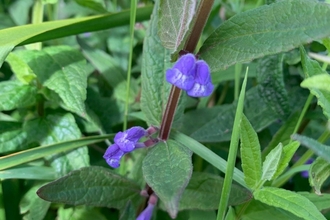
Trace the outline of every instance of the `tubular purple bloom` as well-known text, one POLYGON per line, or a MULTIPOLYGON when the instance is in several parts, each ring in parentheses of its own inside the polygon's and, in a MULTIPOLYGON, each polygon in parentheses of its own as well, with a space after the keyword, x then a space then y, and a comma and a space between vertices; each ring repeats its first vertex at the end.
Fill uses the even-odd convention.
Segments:
POLYGON ((118 168, 120 165, 120 160, 125 153, 120 148, 117 144, 112 144, 114 145, 109 146, 106 151, 103 157, 110 166, 114 168, 118 168))
POLYGON ((194 80, 195 82, 192 88, 186 92, 188 95, 194 97, 203 97, 211 95, 213 91, 214 87, 211 81, 210 70, 208 65, 205 61, 201 60, 200 60, 196 62, 196 72, 194 80))
POLYGON ((147 135, 147 131, 143 128, 138 126, 134 127, 133 127, 123 132, 118 132, 115 137, 114 140, 114 142, 118 145, 120 149, 126 153, 126 152, 130 152, 135 149, 137 142, 143 137, 147 135))
POLYGON ((155 205, 154 204, 150 204, 150 202, 148 205, 140 214, 136 219, 137 220, 150 220, 152 216, 153 210, 155 205))
POLYGON ((168 69, 166 72, 166 80, 170 83, 176 86, 181 89, 186 90, 187 90, 191 89, 194 83, 195 67, 196 59, 194 55, 190 53, 191 54, 187 54, 180 57, 175 64, 172 69, 168 69))

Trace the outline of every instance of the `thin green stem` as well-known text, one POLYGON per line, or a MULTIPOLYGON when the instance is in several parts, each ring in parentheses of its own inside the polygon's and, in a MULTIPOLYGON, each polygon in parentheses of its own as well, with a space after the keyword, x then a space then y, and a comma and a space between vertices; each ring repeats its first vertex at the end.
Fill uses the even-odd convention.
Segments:
POLYGON ((236 112, 231 140, 230 145, 228 158, 227 163, 227 168, 224 180, 224 184, 222 190, 218 211, 217 220, 220 220, 225 218, 227 208, 232 184, 234 170, 236 161, 237 151, 239 143, 240 131, 240 123, 243 113, 244 102, 245 92, 247 81, 247 72, 246 72, 242 87, 238 101, 236 112))
POLYGON ((242 68, 242 64, 238 63, 235 66, 235 86, 234 95, 234 99, 237 100, 239 95, 239 89, 241 74, 242 68))
POLYGON ((130 26, 130 49, 128 65, 127 77, 126 90, 126 97, 125 106, 124 117, 123 130, 125 130, 127 129, 128 111, 129 106, 130 86, 131 75, 132 59, 133 55, 134 37, 134 28, 135 26, 136 16, 137 0, 131 0, 130 26))
MULTIPOLYGON (((35 0, 35 2, 33 6, 32 13, 32 19, 31 23, 34 24, 39 24, 43 22, 43 18, 44 8, 42 1, 43 0, 35 0)), ((42 44, 43 43, 40 42, 36 43, 29 45, 29 49, 40 50, 42 49, 42 44)))

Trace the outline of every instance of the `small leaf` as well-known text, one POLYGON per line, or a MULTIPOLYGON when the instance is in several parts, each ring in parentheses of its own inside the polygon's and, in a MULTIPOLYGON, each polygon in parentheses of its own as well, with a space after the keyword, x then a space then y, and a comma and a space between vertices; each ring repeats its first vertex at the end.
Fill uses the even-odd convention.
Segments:
POLYGON ((105 7, 104 2, 95 0, 75 0, 78 4, 84 7, 86 7, 98 12, 102 13, 106 13, 108 12, 105 7))
POLYGON ((257 58, 290 50, 300 45, 317 39, 321 39, 330 35, 330 4, 320 3, 316 1, 286 0, 263 6, 237 14, 226 21, 217 29, 210 36, 204 43, 200 51, 201 57, 208 62, 213 72, 224 69, 233 64, 248 61, 257 58))
POLYGON ((76 170, 65 176, 53 182, 46 184, 37 191, 38 196, 47 201, 59 203, 63 203, 77 206, 78 205, 88 205, 93 206, 115 208, 120 209, 124 208, 128 200, 131 200, 136 206, 140 199, 140 187, 130 180, 115 173, 108 169, 101 167, 87 167, 79 170, 76 170))
POLYGON ((169 140, 166 142, 161 142, 152 148, 144 159, 142 168, 144 177, 149 186, 150 186, 165 205, 166 209, 172 218, 175 218, 179 209, 179 201, 190 179, 192 172, 191 155, 191 151, 174 140, 169 140))
POLYGON ((303 196, 291 191, 279 188, 269 187, 264 187, 264 188, 257 190, 253 194, 255 199, 260 201, 268 205, 280 208, 290 212, 299 217, 310 220, 327 220, 318 210, 313 203, 303 196))
POLYGON ((282 145, 280 142, 277 147, 276 147, 267 155, 265 160, 263 163, 262 180, 272 180, 278 168, 280 161, 282 153, 282 145))
POLYGON ((326 145, 324 145, 315 140, 308 137, 296 134, 294 134, 293 136, 292 134, 292 139, 295 140, 299 141, 301 144, 310 149, 316 154, 324 159, 329 163, 330 163, 330 147, 326 145))
POLYGON ((300 144, 299 142, 295 141, 293 142, 292 142, 283 147, 283 150, 280 161, 279 162, 278 167, 275 174, 274 175, 272 179, 274 179, 276 178, 283 173, 283 172, 288 166, 288 164, 291 160, 297 149, 299 148, 300 144))
POLYGON ((320 157, 318 157, 312 164, 309 171, 310 175, 309 176, 309 180, 310 184, 314 189, 316 193, 316 194, 321 195, 321 188, 326 179, 330 176, 330 163, 320 157))
POLYGON ((13 53, 11 53, 7 56, 6 60, 9 64, 16 77, 21 83, 25 84, 29 84, 32 80, 36 78, 36 76, 28 65, 21 59, 16 55, 13 53))
POLYGON ((18 122, 10 121, 0 121, 0 153, 4 153, 18 151, 26 148, 27 146, 27 134, 24 130, 23 132, 22 123, 18 122))
POLYGON ((310 88, 324 90, 330 92, 330 86, 329 88, 330 82, 330 75, 326 73, 327 74, 321 74, 315 75, 305 79, 301 84, 301 87, 306 88, 312 89, 310 88))
POLYGON ((242 167, 244 174, 246 184, 252 189, 255 189, 261 179, 262 170, 261 169, 261 157, 260 146, 257 134, 250 123, 247 118, 243 115, 240 126, 241 128, 240 132, 241 136, 241 148, 240 152, 241 152, 242 167))
POLYGON ((158 23, 159 29, 158 33, 164 47, 173 51, 177 51, 187 33, 188 33, 190 23, 192 20, 195 13, 196 0, 187 0, 177 1, 165 0, 161 0, 159 10, 159 21, 158 23))
MULTIPOLYGON (((190 181, 185 190, 180 201, 179 210, 191 209, 208 210, 214 210, 218 209, 218 205, 223 185, 223 178, 219 176, 211 174, 205 173, 200 173, 194 172, 191 177, 190 181), (193 200, 190 198, 194 198, 193 200)), ((233 184, 229 199, 229 205, 237 205, 245 202, 251 199, 252 195, 250 191, 240 186, 233 184)))
POLYGON ((37 93, 36 87, 29 85, 25 85, 17 81, 2 81, 4 82, 0 82, 0 111, 7 111, 12 110, 17 108, 26 107, 35 103, 36 91, 37 93))
POLYGON ((283 77, 283 62, 284 54, 280 54, 278 55, 268 56, 260 59, 258 68, 257 77, 260 86, 258 88, 259 93, 271 110, 275 112, 282 120, 286 120, 291 112, 291 108, 289 104, 289 100, 288 93, 286 90, 283 77))
POLYGON ((325 210, 330 208, 330 202, 329 204, 330 198, 330 194, 326 194, 318 195, 313 193, 307 192, 297 192, 301 195, 302 195, 312 202, 317 208, 320 211, 325 210))

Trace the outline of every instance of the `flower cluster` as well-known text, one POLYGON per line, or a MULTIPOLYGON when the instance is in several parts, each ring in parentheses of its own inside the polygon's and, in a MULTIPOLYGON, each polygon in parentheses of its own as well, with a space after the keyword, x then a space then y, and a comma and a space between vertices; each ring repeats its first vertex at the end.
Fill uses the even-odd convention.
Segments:
POLYGON ((180 57, 173 67, 173 68, 166 70, 166 80, 170 83, 187 92, 188 95, 194 97, 203 97, 208 96, 213 92, 214 87, 211 81, 210 70, 209 66, 205 61, 201 60, 196 60, 196 56, 190 53, 180 57))
POLYGON ((110 166, 114 168, 118 168, 120 165, 120 160, 123 156, 125 154, 133 151, 134 149, 146 147, 151 145, 154 144, 154 140, 149 140, 145 142, 137 142, 143 137, 144 137, 148 136, 155 131, 155 127, 151 127, 151 129, 146 130, 141 127, 137 126, 129 129, 123 132, 118 132, 115 137, 114 140, 114 144, 108 147, 103 157, 110 166))

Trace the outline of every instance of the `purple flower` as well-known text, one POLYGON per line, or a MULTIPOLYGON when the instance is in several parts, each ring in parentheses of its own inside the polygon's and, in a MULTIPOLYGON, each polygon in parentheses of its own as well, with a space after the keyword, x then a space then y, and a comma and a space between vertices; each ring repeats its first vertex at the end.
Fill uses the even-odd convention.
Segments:
POLYGON ((147 131, 141 127, 133 127, 123 132, 118 132, 115 137, 114 140, 115 143, 108 147, 103 157, 110 166, 114 168, 118 168, 120 165, 120 160, 124 154, 125 154, 132 151, 136 148, 146 147, 144 143, 138 143, 139 139, 143 137, 148 135, 147 131))
POLYGON ((155 205, 150 203, 148 205, 140 214, 136 219, 137 220, 150 220, 152 216, 153 210, 155 205))
MULTIPOLYGON (((310 171, 306 170, 301 172, 301 176, 304 178, 308 178, 309 176, 309 172, 310 171)), ((313 160, 315 159, 312 158, 308 159, 308 161, 304 164, 311 164, 315 161, 313 160)))
POLYGON ((188 95, 194 97, 200 97, 209 96, 212 92, 214 87, 211 82, 210 69, 208 65, 205 61, 201 60, 197 61, 194 55, 192 53, 181 56, 175 64, 172 69, 168 69, 166 72, 166 80, 170 83, 187 92, 188 95))

